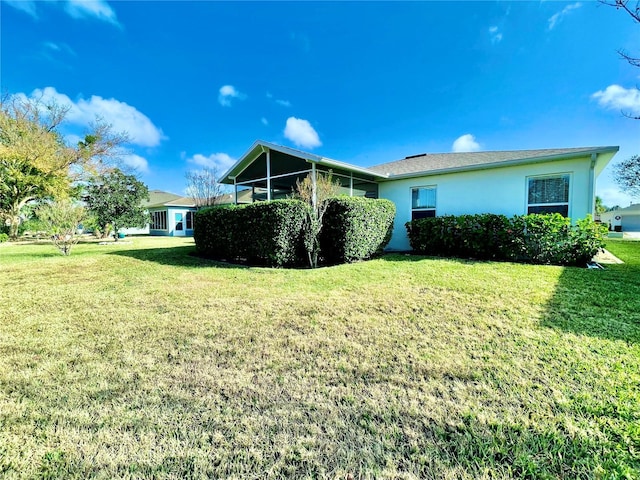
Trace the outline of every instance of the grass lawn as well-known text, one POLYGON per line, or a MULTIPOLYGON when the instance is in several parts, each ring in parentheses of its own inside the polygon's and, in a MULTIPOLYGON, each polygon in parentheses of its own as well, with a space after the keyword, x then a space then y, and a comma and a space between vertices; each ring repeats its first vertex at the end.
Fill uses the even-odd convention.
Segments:
POLYGON ((640 242, 609 241, 608 248, 628 263, 595 270, 389 255, 373 261, 313 270, 276 270, 230 266, 192 257, 192 239, 134 238, 131 245, 80 244, 65 258, 49 244, 0 246, 0 478, 283 478, 640 478, 640 242))

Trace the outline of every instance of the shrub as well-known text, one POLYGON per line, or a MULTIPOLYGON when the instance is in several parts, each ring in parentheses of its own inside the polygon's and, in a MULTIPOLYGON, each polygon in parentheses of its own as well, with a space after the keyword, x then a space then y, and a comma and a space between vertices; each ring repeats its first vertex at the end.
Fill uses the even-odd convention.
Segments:
POLYGON ((270 266, 291 266, 304 264, 306 259, 304 246, 303 227, 308 216, 308 206, 300 200, 275 200, 268 202, 259 202, 248 205, 241 210, 241 214, 244 218, 243 224, 246 229, 243 233, 246 242, 245 250, 248 261, 255 264, 262 264, 270 266))
POLYGON ((505 215, 483 214, 477 215, 447 216, 415 220, 406 224, 412 248, 417 252, 433 255, 464 257, 471 257, 479 259, 498 259, 505 258, 509 242, 509 220, 505 215))
POLYGON ((395 214, 395 206, 392 201, 381 199, 370 199, 362 197, 349 197, 343 196, 329 200, 320 237, 321 255, 326 263, 333 264, 357 261, 367 259, 376 254, 380 254, 389 241, 391 236, 395 214))
POLYGON ((302 230, 307 214, 307 204, 297 200, 276 200, 245 205, 234 205, 216 206, 200 210, 195 214, 194 237, 197 252, 216 259, 232 261, 244 261, 254 264, 280 267, 304 264, 304 252, 302 230))
POLYGON ((604 237, 606 233, 603 227, 595 223, 590 216, 572 226, 570 220, 558 214, 534 214, 509 218, 501 215, 483 214, 477 215, 447 216, 415 220, 406 224, 411 246, 416 253, 441 256, 469 257, 479 259, 509 260, 540 264, 573 265, 585 265, 604 245, 604 237))
POLYGON ((0 243, 2 243, 8 241, 9 237, 8 234, 4 233, 0 233, 0 243))
POLYGON ((222 260, 232 260, 240 256, 236 254, 238 246, 237 221, 238 214, 233 212, 241 207, 234 205, 224 205, 205 208, 197 211, 194 216, 194 238, 197 252, 203 255, 222 260))

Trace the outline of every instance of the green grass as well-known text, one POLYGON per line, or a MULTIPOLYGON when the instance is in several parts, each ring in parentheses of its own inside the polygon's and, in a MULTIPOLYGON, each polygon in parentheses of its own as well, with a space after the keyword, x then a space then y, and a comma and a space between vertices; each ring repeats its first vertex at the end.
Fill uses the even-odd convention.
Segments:
POLYGON ((313 270, 276 270, 230 266, 192 257, 192 239, 135 238, 132 245, 106 246, 79 244, 69 257, 62 257, 48 244, 0 246, 0 477, 7 478, 452 478, 640 478, 640 242, 610 241, 608 248, 627 262, 601 271, 581 269, 389 255, 373 261, 313 270))

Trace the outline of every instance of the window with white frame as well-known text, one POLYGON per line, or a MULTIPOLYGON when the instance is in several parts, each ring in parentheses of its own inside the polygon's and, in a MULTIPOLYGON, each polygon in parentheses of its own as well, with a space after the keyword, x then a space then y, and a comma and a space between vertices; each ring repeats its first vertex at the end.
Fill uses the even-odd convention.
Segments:
POLYGON ((186 229, 189 230, 193 229, 193 213, 192 211, 188 211, 186 214, 186 229))
POLYGON ((150 230, 167 230, 167 211, 155 211, 151 213, 151 221, 150 230))
POLYGON ((429 217, 436 217, 436 186, 428 186, 426 187, 416 187, 412 188, 412 207, 411 218, 412 220, 429 217))
POLYGON ((540 213, 538 214, 551 213, 559 213, 566 217, 569 215, 569 200, 570 178, 570 174, 553 175, 536 177, 529 177, 527 180, 528 186, 527 209, 527 214, 540 213))

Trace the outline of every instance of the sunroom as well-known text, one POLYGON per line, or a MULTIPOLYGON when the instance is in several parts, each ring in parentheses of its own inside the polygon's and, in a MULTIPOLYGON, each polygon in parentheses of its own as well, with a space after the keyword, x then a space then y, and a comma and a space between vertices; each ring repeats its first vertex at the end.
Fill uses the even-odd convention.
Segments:
POLYGON ((295 192, 296 183, 311 174, 312 182, 315 182, 319 175, 331 173, 333 179, 340 184, 340 194, 378 199, 378 181, 387 177, 370 170, 294 149, 258 140, 221 178, 221 183, 233 186, 234 204, 288 198, 295 192))

